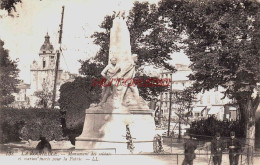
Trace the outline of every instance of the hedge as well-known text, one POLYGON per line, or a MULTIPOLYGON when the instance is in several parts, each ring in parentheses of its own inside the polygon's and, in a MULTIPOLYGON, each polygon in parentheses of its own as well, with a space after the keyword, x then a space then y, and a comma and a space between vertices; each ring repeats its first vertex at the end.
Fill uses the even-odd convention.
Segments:
POLYGON ((187 130, 188 133, 193 134, 196 138, 201 139, 206 139, 211 138, 208 136, 215 136, 216 132, 218 132, 220 133, 222 137, 228 137, 230 136, 230 132, 233 131, 236 133, 236 137, 240 137, 241 138, 245 137, 242 126, 243 125, 238 122, 240 121, 220 121, 213 117, 209 117, 209 118, 196 121, 192 122, 190 129, 187 130))
POLYGON ((4 108, 0 109, 0 142, 2 143, 13 142, 23 140, 39 140, 39 137, 42 136, 46 137, 47 140, 59 140, 63 139, 63 134, 61 124, 61 115, 58 109, 40 109, 32 108, 26 109, 4 108))

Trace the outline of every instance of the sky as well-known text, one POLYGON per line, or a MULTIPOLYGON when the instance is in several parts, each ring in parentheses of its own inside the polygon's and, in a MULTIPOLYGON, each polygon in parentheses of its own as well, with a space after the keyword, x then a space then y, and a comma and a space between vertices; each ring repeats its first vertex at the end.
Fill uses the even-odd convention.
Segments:
MULTIPOLYGON (((95 55, 99 48, 97 45, 93 44, 93 39, 89 37, 96 31, 100 31, 99 25, 102 23, 104 16, 113 14, 113 11, 117 10, 119 0, 40 0, 22 0, 22 3, 16 5, 16 13, 14 13, 15 17, 7 16, 7 11, 0 10, 0 39, 5 42, 4 48, 9 50, 10 59, 18 61, 18 67, 20 70, 20 79, 24 80, 25 83, 30 83, 30 66, 34 60, 39 60, 39 50, 44 41, 44 37, 48 31, 50 38, 50 40, 56 49, 59 47, 58 42, 58 33, 61 16, 62 6, 65 6, 62 44, 63 54, 60 63, 61 68, 72 73, 78 73, 80 66, 79 60, 85 60, 95 55)), ((188 57, 182 52, 172 54, 173 59, 172 64, 180 63, 185 64, 190 64, 188 57)), ((127 10, 131 9, 135 0, 123 0, 121 3, 121 7, 127 10)), ((159 0, 149 0, 150 3, 157 3, 159 0)), ((145 0, 138 0, 141 2, 145 0)))

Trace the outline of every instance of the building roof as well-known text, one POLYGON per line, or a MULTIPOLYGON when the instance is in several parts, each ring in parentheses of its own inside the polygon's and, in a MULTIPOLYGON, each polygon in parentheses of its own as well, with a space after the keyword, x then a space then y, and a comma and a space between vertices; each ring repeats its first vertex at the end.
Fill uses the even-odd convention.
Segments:
POLYGON ((40 49, 40 53, 43 53, 45 51, 47 53, 52 53, 54 50, 53 46, 50 42, 50 35, 49 37, 48 32, 45 37, 45 40, 43 44, 40 49))

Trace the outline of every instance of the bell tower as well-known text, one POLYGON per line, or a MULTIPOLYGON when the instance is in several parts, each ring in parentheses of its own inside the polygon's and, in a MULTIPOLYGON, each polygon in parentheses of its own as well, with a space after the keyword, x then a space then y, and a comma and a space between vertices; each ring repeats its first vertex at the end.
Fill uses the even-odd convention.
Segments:
POLYGON ((50 42, 50 37, 47 32, 45 39, 45 40, 43 44, 40 49, 39 53, 40 59, 41 64, 39 65, 43 71, 44 70, 55 69, 55 64, 56 58, 53 46, 50 42))
MULTIPOLYGON (((31 87, 34 92, 43 90, 43 85, 45 89, 47 84, 49 89, 52 89, 53 87, 54 78, 55 70, 56 54, 53 46, 50 41, 50 37, 47 32, 47 34, 45 36, 44 42, 40 48, 39 52, 39 56, 40 60, 38 61, 34 61, 32 65, 31 66, 31 87)), ((61 70, 58 72, 62 72, 61 70)))

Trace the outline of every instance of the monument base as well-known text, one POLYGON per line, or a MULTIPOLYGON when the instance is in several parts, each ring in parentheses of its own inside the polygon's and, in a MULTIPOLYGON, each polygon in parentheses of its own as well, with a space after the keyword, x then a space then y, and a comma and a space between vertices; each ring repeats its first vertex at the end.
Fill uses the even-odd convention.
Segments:
POLYGON ((133 153, 148 152, 153 152, 153 139, 155 135, 155 128, 153 115, 153 111, 147 110, 130 110, 127 112, 117 112, 116 110, 110 109, 108 105, 106 110, 100 110, 90 108, 86 110, 84 126, 82 134, 78 137, 76 139, 75 149, 98 149, 102 150, 111 149, 115 149, 115 153, 131 153, 127 146, 129 142, 126 138, 126 125, 128 125, 132 139, 133 144, 134 148, 133 153))

